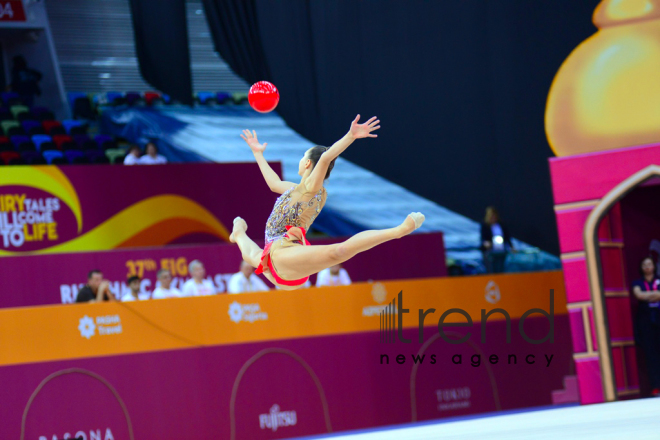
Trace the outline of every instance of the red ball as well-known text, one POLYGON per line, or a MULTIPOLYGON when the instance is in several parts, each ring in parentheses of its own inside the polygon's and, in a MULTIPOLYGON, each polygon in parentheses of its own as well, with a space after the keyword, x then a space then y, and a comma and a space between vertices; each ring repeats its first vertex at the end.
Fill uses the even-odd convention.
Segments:
POLYGON ((269 112, 275 109, 279 101, 279 93, 276 87, 272 83, 265 81, 259 81, 251 86, 248 95, 248 101, 252 108, 258 112, 263 113, 269 112))

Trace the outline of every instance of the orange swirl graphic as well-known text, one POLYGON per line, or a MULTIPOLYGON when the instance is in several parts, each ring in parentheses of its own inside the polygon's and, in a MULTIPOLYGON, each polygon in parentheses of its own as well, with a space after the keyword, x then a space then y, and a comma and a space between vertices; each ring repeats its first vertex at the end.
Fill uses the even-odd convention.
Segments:
POLYGON ((0 255, 44 254, 119 248, 119 247, 152 246, 164 245, 178 238, 191 233, 206 233, 228 241, 229 233, 222 223, 211 213, 207 209, 188 198, 176 195, 159 195, 140 201, 118 213, 101 224, 83 235, 69 241, 47 248, 31 252, 14 252, 0 251, 0 255))

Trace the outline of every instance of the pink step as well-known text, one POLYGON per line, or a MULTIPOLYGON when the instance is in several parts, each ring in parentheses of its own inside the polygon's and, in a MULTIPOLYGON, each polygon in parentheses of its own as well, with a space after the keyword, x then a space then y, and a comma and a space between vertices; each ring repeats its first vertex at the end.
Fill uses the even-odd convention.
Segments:
POLYGON ((552 403, 555 404, 574 403, 579 402, 578 381, 576 376, 565 376, 563 380, 564 389, 552 391, 552 403))

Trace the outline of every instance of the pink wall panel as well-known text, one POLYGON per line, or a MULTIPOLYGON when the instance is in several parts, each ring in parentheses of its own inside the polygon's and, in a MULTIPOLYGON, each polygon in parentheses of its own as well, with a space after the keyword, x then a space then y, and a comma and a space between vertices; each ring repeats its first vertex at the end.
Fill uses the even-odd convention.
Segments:
POLYGON ((587 350, 586 340, 584 328, 584 323, 582 315, 582 309, 570 309, 569 312, 569 319, 571 330, 572 339, 573 345, 573 351, 576 353, 586 352, 587 350))
POLYGON ((583 233, 584 225, 588 216, 593 207, 582 208, 563 211, 556 214, 560 246, 560 251, 564 253, 580 251, 584 250, 583 233))
POLYGON ((660 164, 660 145, 656 144, 580 155, 560 158, 553 158, 549 159, 555 204, 559 204, 598 199, 602 197, 622 181, 633 174, 651 164, 660 164))
POLYGON ((600 403, 604 401, 599 361, 597 357, 592 358, 576 360, 576 371, 578 376, 581 401, 582 404, 600 403))
POLYGON ((589 301, 590 299, 589 282, 586 267, 586 262, 584 258, 575 258, 577 259, 563 260, 562 262, 567 300, 568 303, 583 301, 589 301))

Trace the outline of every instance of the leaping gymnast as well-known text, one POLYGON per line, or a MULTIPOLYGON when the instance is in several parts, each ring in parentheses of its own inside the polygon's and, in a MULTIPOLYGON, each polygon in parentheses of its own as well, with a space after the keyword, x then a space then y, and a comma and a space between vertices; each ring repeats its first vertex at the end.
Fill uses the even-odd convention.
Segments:
POLYGON ((260 248, 246 235, 247 223, 240 217, 235 217, 230 241, 238 244, 244 260, 257 269, 255 273, 262 273, 275 285, 284 290, 294 290, 302 287, 311 275, 348 260, 358 253, 363 252, 385 242, 406 236, 421 226, 425 218, 423 214, 416 212, 409 214, 401 225, 388 229, 363 231, 343 242, 330 245, 310 245, 306 238, 306 232, 325 205, 327 194, 323 184, 329 176, 337 157, 357 139, 378 137, 373 132, 380 128, 377 118, 373 117, 363 124, 358 123, 361 115, 357 115, 346 135, 331 147, 315 146, 306 151, 299 163, 300 184, 282 181, 268 164, 263 156, 267 143, 260 144, 254 131, 244 130, 241 136, 251 149, 269 188, 280 195, 267 222, 265 234, 265 249, 260 248))

